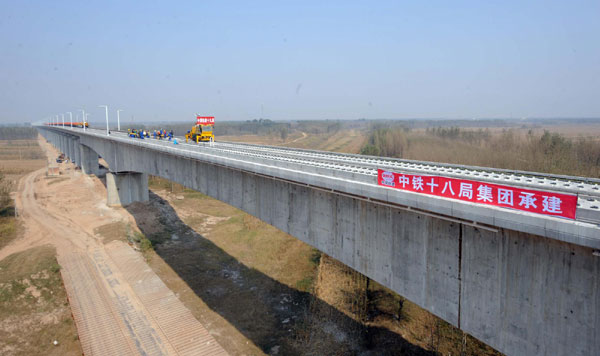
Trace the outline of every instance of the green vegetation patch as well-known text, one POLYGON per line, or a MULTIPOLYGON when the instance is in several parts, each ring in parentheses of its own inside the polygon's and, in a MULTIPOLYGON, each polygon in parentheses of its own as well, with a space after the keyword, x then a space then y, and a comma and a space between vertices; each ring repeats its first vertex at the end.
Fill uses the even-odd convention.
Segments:
POLYGON ((63 182, 69 179, 70 178, 62 177, 46 177, 49 178, 53 178, 48 182, 48 186, 51 185, 58 183, 63 182))
POLYGON ((0 216, 0 249, 6 246, 18 236, 19 228, 19 224, 18 220, 11 216, 0 216))
POLYGON ((198 191, 186 188, 184 191, 184 194, 183 194, 185 198, 192 199, 201 200, 208 199, 209 197, 202 193, 198 191))

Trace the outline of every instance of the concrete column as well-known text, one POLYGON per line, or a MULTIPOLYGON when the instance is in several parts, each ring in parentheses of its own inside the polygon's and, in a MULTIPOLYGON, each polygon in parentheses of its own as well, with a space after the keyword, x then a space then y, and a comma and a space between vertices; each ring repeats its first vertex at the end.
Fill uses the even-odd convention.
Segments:
POLYGON ((70 139, 69 142, 70 149, 71 153, 71 156, 69 157, 72 163, 74 163, 76 160, 76 142, 74 139, 70 139))
POLYGON ((81 159, 81 167, 84 174, 89 174, 98 175, 99 168, 98 157, 99 157, 97 153, 88 147, 84 145, 79 144, 80 155, 81 159))
POLYGON ((73 152, 74 154, 72 158, 73 163, 77 166, 81 168, 81 152, 79 148, 80 144, 79 144, 77 139, 73 139, 72 141, 73 147, 73 152))
POLYGON ((148 184, 148 176, 146 173, 128 172, 107 172, 106 176, 107 196, 107 205, 112 206, 125 206, 135 202, 141 201, 141 202, 149 200, 148 184))
POLYGON ((64 152, 66 156, 70 159, 71 159, 72 155, 72 153, 70 141, 71 140, 67 139, 65 141, 65 152, 64 152))

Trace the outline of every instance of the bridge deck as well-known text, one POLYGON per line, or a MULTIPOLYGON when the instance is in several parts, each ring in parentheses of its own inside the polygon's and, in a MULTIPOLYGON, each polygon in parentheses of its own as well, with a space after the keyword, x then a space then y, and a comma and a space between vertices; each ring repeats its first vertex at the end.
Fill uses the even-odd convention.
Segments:
MULTIPOLYGON (((186 143, 184 137, 177 137, 179 144, 178 149, 193 151, 207 151, 213 154, 221 154, 238 156, 248 160, 279 162, 308 167, 314 167, 338 173, 351 173, 352 179, 364 182, 376 182, 378 169, 384 169, 406 173, 441 176, 468 179, 531 189, 550 191, 578 195, 578 220, 583 221, 600 222, 600 179, 500 169, 485 167, 470 166, 368 156, 281 147, 229 142, 200 143, 186 143)), ((167 140, 156 140, 152 138, 146 141, 131 139, 157 148, 174 146, 167 140)), ((87 134, 106 136, 106 130, 86 129, 87 134)), ((111 137, 129 139, 125 132, 111 131, 111 137)), ((82 133, 83 129, 73 129, 82 133)))
MULTIPOLYGON (((530 233, 580 245, 600 249, 600 179, 567 176, 479 167, 444 164, 290 148, 227 142, 203 143, 186 143, 183 138, 178 137, 178 146, 167 140, 129 138, 127 133, 114 131, 108 137, 105 130, 93 129, 74 129, 53 127, 48 129, 79 140, 81 144, 96 146, 97 150, 107 153, 106 149, 114 150, 109 154, 124 157, 112 158, 116 166, 109 168, 116 172, 133 170, 132 165, 144 172, 161 175, 166 168, 156 166, 152 159, 153 154, 145 155, 141 153, 151 151, 174 156, 178 159, 191 159, 303 185, 349 195, 356 199, 364 199, 393 205, 401 209, 412 210, 444 219, 484 228, 503 228, 530 233), (530 189, 577 195, 576 221, 563 218, 445 198, 377 186, 377 169, 383 169, 400 173, 439 176, 472 180, 530 189), (136 147, 141 149, 139 158, 135 153, 131 156, 126 152, 134 152, 136 147), (137 160, 145 156, 144 166, 131 160, 137 160)), ((184 182, 188 178, 182 176, 175 179, 184 182)), ((171 166, 174 171, 184 167, 171 166)), ((163 165, 169 161, 162 161, 163 165)))

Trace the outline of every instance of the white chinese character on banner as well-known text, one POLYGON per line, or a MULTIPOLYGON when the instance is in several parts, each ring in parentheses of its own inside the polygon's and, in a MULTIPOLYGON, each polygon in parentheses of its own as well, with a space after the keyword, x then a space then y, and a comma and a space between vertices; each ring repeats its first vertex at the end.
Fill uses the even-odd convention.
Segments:
POLYGON ((435 184, 434 178, 432 177, 430 182, 425 184, 430 187, 430 188, 431 193, 434 193, 434 188, 439 186, 437 185, 439 184, 435 184))
POLYGON ((461 182, 460 185, 460 189, 458 197, 465 197, 469 199, 472 199, 472 192, 473 194, 472 188, 472 184, 470 183, 465 183, 461 182))
POLYGON ((478 192, 477 200, 480 200, 484 202, 492 202, 493 198, 492 192, 492 188, 485 185, 481 185, 477 188, 478 192))
POLYGON ((451 181, 446 181, 444 185, 444 187, 441 193, 441 194, 445 194, 446 190, 449 189, 451 195, 455 195, 455 194, 452 188, 451 181))
POLYGON ((403 175, 399 177, 399 184, 403 185, 402 186, 402 188, 406 188, 404 187, 409 184, 409 178, 403 175))
POLYGON ((554 197, 543 196, 543 200, 542 204, 543 206, 542 211, 553 213, 562 213, 561 208, 561 204, 562 202, 560 198, 554 197))
POLYGON ((508 189, 503 189, 499 188, 498 191, 498 202, 499 204, 503 204, 513 206, 513 191, 508 189))
POLYGON ((534 197, 534 193, 530 193, 522 192, 520 196, 518 197, 522 200, 520 200, 519 206, 523 206, 527 209, 529 209, 531 205, 535 208, 537 208, 536 204, 535 203, 537 199, 535 198, 534 197))
POLYGON ((422 177, 418 176, 414 176, 413 179, 412 183, 413 185, 413 189, 418 190, 423 190, 423 181, 422 177))

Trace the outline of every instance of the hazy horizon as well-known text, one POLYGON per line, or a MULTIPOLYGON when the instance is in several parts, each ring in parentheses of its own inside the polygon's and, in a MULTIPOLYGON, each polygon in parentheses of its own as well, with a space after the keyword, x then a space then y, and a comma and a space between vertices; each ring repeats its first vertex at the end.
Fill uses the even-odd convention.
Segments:
POLYGON ((600 41, 596 40, 600 29, 600 2, 584 1, 568 3, 550 1, 486 3, 473 1, 414 3, 302 2, 210 3, 122 3, 38 2, 9 2, 0 3, 0 39, 4 53, 0 54, 0 123, 37 121, 53 115, 85 109, 93 123, 104 121, 104 110, 97 105, 109 105, 111 122, 116 122, 116 109, 122 109, 122 122, 156 122, 193 120, 195 113, 214 116, 221 121, 241 121, 263 118, 277 121, 335 119, 442 119, 600 118, 600 41))

